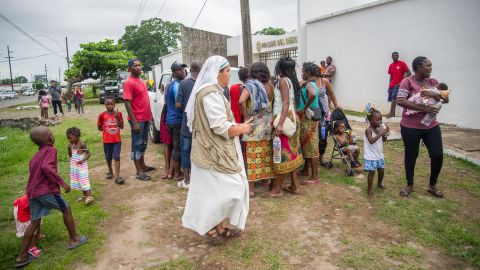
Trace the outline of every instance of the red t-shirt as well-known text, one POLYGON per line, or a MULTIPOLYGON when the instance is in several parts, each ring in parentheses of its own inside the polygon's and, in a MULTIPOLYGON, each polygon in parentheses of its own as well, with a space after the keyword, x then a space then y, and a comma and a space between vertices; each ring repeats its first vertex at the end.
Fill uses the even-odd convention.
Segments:
POLYGON ((388 74, 392 76, 392 79, 389 84, 389 88, 399 85, 402 81, 404 77, 406 72, 408 71, 408 67, 405 62, 399 60, 396 62, 391 63, 388 70, 388 74))
MULTIPOLYGON (((143 122, 150 121, 152 118, 150 103, 147 89, 143 80, 139 78, 137 78, 130 76, 124 84, 123 100, 130 100, 133 113, 135 116, 137 122, 143 122)), ((127 120, 131 120, 129 115, 127 120)))
MULTIPOLYGON (((425 125, 421 123, 422 119, 425 117, 426 113, 424 112, 418 112, 414 114, 408 115, 406 113, 406 108, 403 109, 402 118, 400 124, 401 126, 409 128, 422 129, 429 129, 434 127, 438 125, 438 120, 434 119, 429 126, 425 126, 425 125)), ((412 75, 402 80, 398 91, 397 98, 403 98, 408 99, 414 94, 421 92, 421 87, 415 80, 413 75, 412 75)), ((425 79, 425 81, 428 87, 436 87, 438 84, 438 80, 431 78, 425 79)))
POLYGON ((241 123, 242 121, 242 115, 239 104, 239 100, 241 92, 240 90, 241 84, 235 84, 230 87, 230 97, 231 109, 233 113, 236 123, 241 123))
POLYGON ((25 222, 30 221, 31 217, 29 205, 29 202, 26 194, 25 194, 21 197, 16 199, 13 203, 14 206, 17 206, 17 217, 18 221, 23 222, 25 222))
MULTIPOLYGON (((121 142, 120 131, 119 122, 118 124, 115 115, 115 111, 112 115, 106 111, 100 114, 98 118, 97 125, 102 127, 103 133, 103 143, 114 143, 121 142)), ((122 126, 123 124, 123 117, 121 113, 122 112, 116 112, 120 121, 119 121, 122 126)))

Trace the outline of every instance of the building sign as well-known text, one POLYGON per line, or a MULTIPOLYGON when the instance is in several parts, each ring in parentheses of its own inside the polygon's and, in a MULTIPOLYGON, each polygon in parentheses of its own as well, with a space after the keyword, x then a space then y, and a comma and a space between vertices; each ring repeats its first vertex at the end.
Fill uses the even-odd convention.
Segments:
POLYGON ((282 48, 287 47, 292 47, 297 46, 298 41, 297 40, 297 36, 292 36, 290 37, 286 37, 278 39, 262 42, 260 41, 256 43, 257 52, 261 52, 265 50, 273 50, 282 48))

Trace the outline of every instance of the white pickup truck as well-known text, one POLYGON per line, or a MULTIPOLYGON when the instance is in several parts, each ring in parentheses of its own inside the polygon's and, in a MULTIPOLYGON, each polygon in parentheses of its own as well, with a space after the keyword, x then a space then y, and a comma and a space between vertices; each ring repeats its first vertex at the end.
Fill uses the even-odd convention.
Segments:
MULTIPOLYGON (((162 111, 165 105, 164 90, 167 84, 172 81, 172 72, 169 70, 162 73, 160 77, 155 83, 158 87, 156 90, 154 89, 148 93, 149 95, 150 102, 153 118, 152 122, 150 126, 150 136, 153 143, 160 143, 160 133, 159 133, 162 111)), ((230 85, 232 85, 240 82, 238 75, 238 68, 231 67, 231 74, 230 85)), ((187 73, 189 77, 189 71, 187 68, 187 73)))

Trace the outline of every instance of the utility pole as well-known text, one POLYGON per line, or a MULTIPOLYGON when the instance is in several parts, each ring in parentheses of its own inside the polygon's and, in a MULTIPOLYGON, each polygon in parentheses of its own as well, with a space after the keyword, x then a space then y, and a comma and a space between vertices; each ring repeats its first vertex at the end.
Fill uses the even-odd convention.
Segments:
POLYGON ((9 50, 9 46, 7 46, 7 52, 8 56, 4 58, 8 58, 10 74, 11 84, 11 91, 14 91, 13 80, 11 64, 11 58, 15 58, 10 56, 10 53, 14 53, 9 50))
POLYGON ((58 81, 60 85, 61 80, 61 76, 60 73, 61 75, 61 70, 59 66, 58 71, 58 81))
POLYGON ((47 67, 45 63, 45 79, 46 87, 48 87, 48 78, 47 67))
POLYGON ((242 30, 243 45, 244 61, 244 65, 245 67, 249 67, 252 63, 253 62, 252 57, 252 47, 251 32, 250 19, 249 4, 249 0, 240 0, 241 4, 241 8, 242 30))
POLYGON ((68 43, 68 39, 69 38, 65 37, 66 48, 67 60, 66 58, 67 62, 68 69, 70 69, 70 63, 69 56, 68 43))

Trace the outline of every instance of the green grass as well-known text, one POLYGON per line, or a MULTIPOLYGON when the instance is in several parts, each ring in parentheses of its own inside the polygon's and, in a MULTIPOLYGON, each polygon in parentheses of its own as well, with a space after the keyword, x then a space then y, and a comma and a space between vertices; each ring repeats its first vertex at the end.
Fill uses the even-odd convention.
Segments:
MULTIPOLYGON (((7 136, 6 140, 0 141, 0 269, 8 269, 12 267, 21 245, 21 240, 16 238, 12 209, 13 200, 24 193, 28 179, 28 168, 29 160, 39 148, 30 141, 28 132, 16 129, 2 128, 0 132, 0 137, 7 136)), ((73 251, 67 251, 65 247, 68 240, 68 234, 63 222, 61 213, 55 212, 43 219, 42 232, 47 235, 46 239, 41 241, 39 246, 43 251, 43 255, 26 269, 68 269, 72 263, 94 263, 96 253, 104 240, 104 234, 95 227, 100 223, 105 221, 107 217, 106 212, 102 210, 99 204, 94 204, 88 207, 75 202, 76 198, 82 194, 78 191, 73 191, 68 194, 63 194, 67 202, 71 207, 77 226, 78 233, 89 236, 89 243, 73 251)), ((58 151, 58 168, 60 176, 68 183, 69 159, 67 152, 67 140, 64 132, 68 127, 77 126, 82 130, 82 140, 86 142, 93 156, 88 161, 90 166, 103 160, 102 155, 101 133, 96 130, 95 123, 79 119, 67 119, 60 125, 51 128, 55 138, 55 146, 58 151)), ((95 184, 95 179, 90 179, 93 193, 97 200, 102 200, 102 194, 99 186, 95 184)))
POLYGON ((346 114, 344 115, 350 115, 362 117, 366 118, 367 114, 368 113, 361 111, 363 112, 353 111, 348 110, 344 110, 342 111, 346 114))
POLYGON ((171 260, 158 266, 155 266, 148 269, 170 270, 192 270, 196 269, 196 267, 194 263, 187 258, 182 256, 183 257, 181 257, 177 259, 171 260))

